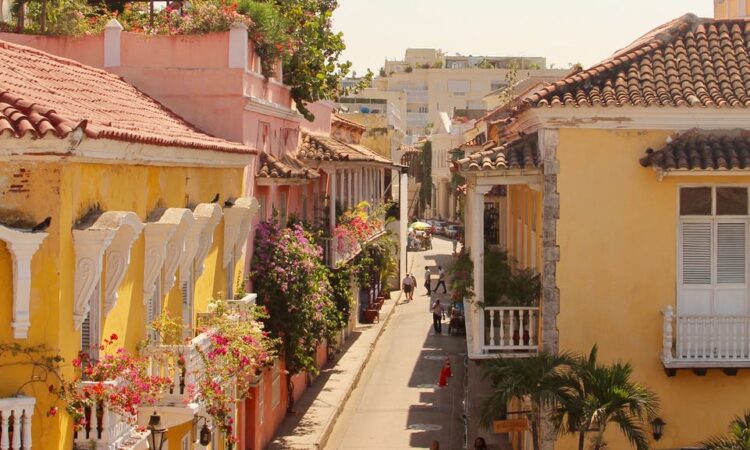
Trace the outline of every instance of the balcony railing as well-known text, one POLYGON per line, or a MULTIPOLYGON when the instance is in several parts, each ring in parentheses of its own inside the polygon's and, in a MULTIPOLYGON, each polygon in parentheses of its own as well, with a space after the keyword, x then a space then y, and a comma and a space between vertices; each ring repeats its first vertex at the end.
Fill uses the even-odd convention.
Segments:
MULTIPOLYGON (((92 407, 86 407, 84 411, 85 422, 82 428, 75 432, 74 439, 74 448, 79 449, 114 450, 138 450, 148 448, 147 439, 149 432, 140 431, 123 416, 109 408, 106 402, 102 400, 92 407)), ((96 385, 100 382, 82 381, 81 387, 96 385)), ((102 382, 106 385, 116 385, 122 382, 118 380, 102 382)))
POLYGON ((539 307, 486 307, 481 310, 483 315, 484 325, 482 347, 482 352, 486 354, 500 354, 507 357, 522 357, 539 352, 539 323, 540 311, 539 307))
POLYGON ((5 450, 30 450, 32 446, 31 422, 34 411, 35 401, 35 397, 19 396, 20 397, 0 398, 0 449, 5 450))
MULTIPOLYGON (((335 238, 325 237, 321 239, 321 245, 323 249, 323 255, 326 265, 334 268, 339 265, 347 263, 359 254, 362 249, 361 244, 357 242, 356 243, 344 242, 339 246, 335 238)), ((378 230, 369 237, 365 242, 370 242, 384 235, 386 230, 378 230)))
POLYGON ((735 368, 750 367, 750 316, 742 315, 725 316, 715 315, 692 315, 674 314, 672 307, 667 307, 663 314, 663 339, 662 360, 665 368, 735 368))
POLYGON ((195 401, 195 390, 189 387, 196 385, 197 381, 196 376, 203 366, 203 359, 201 354, 207 352, 211 344, 209 333, 202 333, 191 340, 189 344, 179 345, 148 345, 143 350, 143 355, 149 359, 149 375, 171 378, 172 382, 171 386, 158 401, 161 406, 176 406, 187 407, 195 401))

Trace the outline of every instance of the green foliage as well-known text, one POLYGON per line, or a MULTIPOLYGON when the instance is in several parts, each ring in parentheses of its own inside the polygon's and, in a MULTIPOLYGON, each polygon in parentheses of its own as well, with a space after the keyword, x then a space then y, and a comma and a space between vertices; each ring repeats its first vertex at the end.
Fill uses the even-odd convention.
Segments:
POLYGON ((405 70, 406 73, 412 73, 413 71, 413 67, 410 65, 406 67, 405 70))
POLYGON ((531 407, 526 415, 530 422, 533 441, 533 450, 540 450, 540 432, 542 416, 545 409, 553 408, 562 401, 566 388, 566 374, 575 361, 574 355, 568 353, 558 354, 543 352, 528 358, 504 358, 494 359, 482 369, 484 378, 489 378, 492 384, 490 395, 486 398, 482 407, 482 423, 487 426, 497 417, 505 412, 506 405, 513 399, 528 399, 531 407))
POLYGON ((744 412, 743 416, 736 416, 729 426, 729 434, 725 436, 715 436, 700 444, 702 449, 707 450, 750 450, 750 410, 744 412))
POLYGON ((534 449, 540 449, 540 432, 541 420, 549 414, 560 434, 579 433, 579 449, 583 450, 586 433, 595 433, 591 446, 596 450, 605 449, 604 435, 609 423, 615 423, 635 449, 645 450, 649 449, 648 424, 658 411, 658 400, 655 394, 647 388, 631 380, 632 368, 630 364, 618 362, 611 365, 604 365, 597 362, 598 347, 594 346, 588 357, 568 353, 558 354, 543 352, 529 358, 494 359, 484 370, 484 377, 491 379, 493 388, 482 409, 482 417, 485 424, 489 424, 492 420, 505 412, 505 407, 512 399, 527 399, 531 406, 527 416, 531 424, 534 449))
POLYGON ((252 18, 252 24, 249 29, 250 38, 257 43, 256 50, 261 59, 262 71, 268 78, 273 74, 274 63, 281 60, 287 51, 291 50, 292 38, 288 31, 290 27, 287 17, 283 16, 274 4, 251 0, 237 0, 237 12, 252 18))
POLYGON ((289 372, 293 375, 302 371, 317 373, 316 358, 317 347, 325 340, 331 342, 339 330, 340 320, 336 306, 332 299, 327 267, 321 262, 322 250, 314 243, 314 236, 298 225, 283 229, 274 221, 260 223, 257 228, 250 277, 258 297, 258 304, 267 308, 268 316, 264 321, 265 328, 273 338, 281 338, 281 350, 289 372))
POLYGON ((518 75, 519 65, 517 61, 513 61, 509 66, 508 71, 505 76, 505 80, 507 87, 500 92, 499 99, 500 106, 503 106, 509 103, 514 99, 515 95, 515 89, 517 85, 518 81, 518 75))
POLYGON ((439 61, 434 62, 431 67, 435 69, 439 69, 443 68, 444 64, 442 60, 437 60, 439 61))
POLYGON ((463 300, 470 301, 474 298, 473 285, 473 264, 468 253, 462 252, 454 263, 447 270, 450 280, 450 289, 453 302, 459 302, 463 300))
MULTIPOLYGON (((314 116, 307 108, 307 103, 325 99, 335 99, 339 94, 341 82, 351 70, 351 61, 340 62, 339 57, 346 47, 343 38, 343 34, 334 32, 332 26, 332 15, 339 3, 335 0, 265 0, 274 4, 289 26, 287 32, 292 39, 291 51, 285 53, 283 57, 284 68, 283 82, 292 88, 291 93, 299 111, 309 120, 313 120, 314 116)), ((372 79, 372 73, 369 72, 355 90, 366 87, 372 79)))
POLYGON ((611 365, 603 365, 597 361, 598 349, 595 344, 588 357, 578 356, 570 371, 566 376, 568 387, 565 391, 560 403, 560 408, 554 418, 559 433, 579 433, 579 450, 583 450, 586 433, 592 433, 592 447, 597 450, 606 446, 604 437, 608 424, 612 423, 616 425, 634 447, 639 450, 649 450, 649 421, 655 417, 658 406, 658 400, 655 394, 640 384, 631 381, 632 367, 629 363, 617 362, 611 365))
POLYGON ((432 176, 431 172, 432 164, 432 144, 430 141, 426 141, 423 145, 421 155, 422 175, 420 191, 420 200, 421 210, 431 203, 432 191, 432 176))
POLYGON ((362 250, 353 261, 352 270, 358 285, 364 289, 372 289, 378 283, 385 285, 389 277, 393 275, 397 268, 396 257, 397 245, 393 237, 390 233, 365 245, 362 250))
POLYGON ((346 266, 342 266, 329 271, 328 279, 331 286, 331 295, 336 307, 337 313, 333 319, 337 322, 337 328, 342 329, 346 327, 350 318, 351 310, 355 300, 352 291, 352 271, 350 267, 346 266))

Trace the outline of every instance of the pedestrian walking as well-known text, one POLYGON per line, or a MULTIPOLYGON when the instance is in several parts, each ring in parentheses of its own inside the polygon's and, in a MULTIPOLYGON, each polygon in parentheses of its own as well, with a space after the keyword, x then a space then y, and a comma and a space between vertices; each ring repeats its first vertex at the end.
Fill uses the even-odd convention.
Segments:
POLYGON ((455 234, 452 238, 453 253, 454 257, 457 253, 458 245, 458 239, 456 235, 455 234))
POLYGON ((442 286, 444 290, 443 294, 447 294, 447 290, 445 282, 445 273, 444 269, 440 266, 438 266, 438 282, 433 292, 437 292, 438 288, 442 285, 442 286))
POLYGON ((412 282, 412 286, 413 288, 411 293, 410 300, 413 300, 414 291, 416 290, 417 280, 414 274, 410 274, 410 275, 412 282))
POLYGON ((439 441, 435 441, 437 440, 433 441, 431 445, 430 450, 440 450, 440 446, 439 441))
POLYGON ((432 306, 433 322, 433 326, 436 334, 442 334, 442 321, 444 314, 444 309, 438 298, 432 306))
POLYGON ((412 300, 412 298, 414 287, 414 281, 410 274, 407 274, 402 281, 402 288, 404 293, 407 300, 412 300))
POLYGON ((427 290, 427 294, 425 295, 430 295, 431 293, 431 272, 429 268, 430 267, 425 267, 425 277, 424 286, 427 290))

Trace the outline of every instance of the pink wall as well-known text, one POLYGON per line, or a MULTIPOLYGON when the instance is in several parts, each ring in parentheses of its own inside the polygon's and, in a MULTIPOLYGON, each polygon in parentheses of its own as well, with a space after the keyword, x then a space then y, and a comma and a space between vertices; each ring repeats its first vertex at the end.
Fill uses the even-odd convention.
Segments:
POLYGON ((11 42, 35 48, 45 52, 75 60, 87 65, 102 68, 104 59, 104 48, 102 35, 93 36, 71 37, 59 37, 9 33, 0 33, 0 40, 11 42))
POLYGON ((305 130, 316 133, 329 134, 331 130, 331 117, 334 105, 326 102, 317 102, 306 105, 307 107, 314 115, 316 119, 312 122, 304 122, 302 126, 305 130))

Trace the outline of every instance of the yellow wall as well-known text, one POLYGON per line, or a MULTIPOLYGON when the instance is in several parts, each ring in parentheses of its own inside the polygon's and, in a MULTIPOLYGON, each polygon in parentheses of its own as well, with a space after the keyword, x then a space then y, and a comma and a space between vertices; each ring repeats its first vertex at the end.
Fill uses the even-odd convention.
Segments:
MULTIPOLYGON (((0 168, 0 221, 5 222, 19 213, 29 219, 40 221, 47 216, 53 216, 49 234, 32 261, 31 326, 28 340, 16 341, 24 345, 43 344, 61 354, 67 362, 66 375, 71 376, 69 363, 80 351, 80 332, 74 330, 72 314, 75 258, 71 230, 74 223, 88 208, 97 204, 105 211, 134 211, 143 222, 154 207, 178 207, 210 201, 218 191, 222 199, 242 196, 243 169, 175 168, 89 164, 40 163, 4 163, 0 168), (19 192, 9 187, 21 178, 27 188, 19 192)), ((145 336, 143 289, 144 238, 142 233, 132 247, 130 265, 118 292, 119 301, 102 324, 104 337, 116 332, 125 347, 133 351, 145 336)), ((54 449, 71 448, 72 434, 65 413, 61 410, 56 419, 45 416, 52 402, 47 390, 48 382, 28 384, 22 391, 37 398, 32 428, 35 448, 54 449)), ((195 290, 196 312, 204 310, 209 299, 225 292, 225 274, 221 264, 223 248, 223 219, 216 227, 213 244, 205 261, 205 271, 197 281, 195 290)), ((12 260, 4 244, 0 243, 0 343, 13 342, 11 325, 12 291, 12 260)), ((12 395, 32 375, 27 367, 8 369, 4 367, 0 373, 0 397, 12 395)), ((167 307, 174 316, 181 317, 181 293, 176 286, 168 295, 167 307)), ((0 358, 0 365, 11 361, 8 357, 0 358)))
POLYGON ((542 197, 540 192, 533 190, 525 185, 508 185, 507 212, 508 217, 506 241, 509 258, 514 267, 521 269, 532 269, 541 272, 541 240, 542 236, 541 229, 541 213, 542 197), (519 218, 521 219, 521 227, 518 223, 519 218), (531 245, 534 240, 537 245, 531 245), (518 245, 520 235, 520 246, 518 245))
POLYGON ((717 19, 733 19, 747 17, 750 13, 750 3, 745 2, 744 11, 742 9, 742 2, 739 0, 714 0, 714 17, 717 19))
MULTIPOLYGON (((620 360, 631 362, 635 368, 634 378, 652 388, 660 397, 662 406, 661 418, 667 423, 664 436, 655 448, 672 448, 692 445, 712 434, 725 432, 732 416, 750 407, 750 373, 741 370, 735 378, 714 370, 702 378, 689 371, 680 371, 672 379, 665 375, 659 357, 662 346, 662 310, 669 305, 675 306, 676 262, 676 207, 678 186, 682 183, 750 183, 750 177, 668 177, 659 182, 654 171, 640 166, 638 162, 647 147, 660 148, 670 133, 666 131, 635 132, 631 131, 560 130, 558 189, 561 203, 557 234, 561 253, 556 275, 561 298, 558 326, 560 333, 560 349, 587 353, 593 343, 598 343, 602 361, 620 360)), ((610 430, 610 449, 630 449, 615 430, 610 430)), ((571 438, 555 448, 563 450, 577 448, 571 438)))

